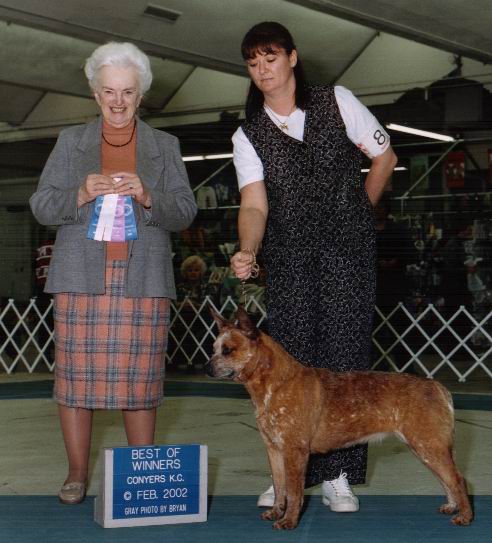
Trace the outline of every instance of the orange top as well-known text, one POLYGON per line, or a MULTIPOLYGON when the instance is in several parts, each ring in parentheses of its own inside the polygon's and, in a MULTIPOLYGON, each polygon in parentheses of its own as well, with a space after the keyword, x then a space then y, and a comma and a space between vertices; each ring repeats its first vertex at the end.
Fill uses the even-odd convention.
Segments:
MULTIPOLYGON (((101 162, 103 175, 110 175, 118 172, 125 171, 132 173, 136 172, 136 131, 128 144, 121 147, 115 147, 107 143, 102 138, 101 149, 101 162)), ((105 138, 113 145, 121 145, 126 143, 131 137, 134 126, 133 122, 126 127, 119 129, 111 126, 103 120, 102 130, 105 138)), ((126 260, 128 252, 128 242, 106 242, 106 260, 126 260)))

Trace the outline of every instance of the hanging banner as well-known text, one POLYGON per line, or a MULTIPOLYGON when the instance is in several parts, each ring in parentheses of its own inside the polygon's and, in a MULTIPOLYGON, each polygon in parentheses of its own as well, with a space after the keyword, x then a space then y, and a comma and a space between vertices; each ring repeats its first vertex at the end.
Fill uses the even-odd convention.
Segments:
POLYGON ((444 162, 444 173, 446 185, 449 188, 465 188, 465 153, 461 151, 455 151, 448 154, 444 162))
POLYGON ((51 261, 52 254, 54 246, 54 240, 47 240, 45 243, 37 248, 37 254, 35 268, 35 272, 36 282, 39 288, 44 287, 47 278, 49 266, 51 261))

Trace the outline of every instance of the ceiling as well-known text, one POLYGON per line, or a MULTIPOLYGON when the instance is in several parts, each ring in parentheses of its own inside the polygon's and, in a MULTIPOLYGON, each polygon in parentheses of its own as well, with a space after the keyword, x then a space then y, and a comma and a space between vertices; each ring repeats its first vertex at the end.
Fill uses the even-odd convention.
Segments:
MULTIPOLYGON (((91 97, 82 69, 85 60, 96 46, 109 40, 132 41, 150 55, 154 77, 153 85, 145 99, 142 115, 153 126, 166 128, 185 137, 185 146, 192 153, 208 146, 228 150, 231 126, 237 125, 237 114, 241 114, 248 83, 239 49, 242 36, 252 25, 263 20, 276 20, 286 25, 293 33, 310 81, 346 85, 368 106, 396 103, 408 89, 426 89, 434 82, 451 74, 473 80, 492 91, 492 12, 490 0, 403 0, 143 0, 0 0, 0 169, 5 166, 2 175, 23 165, 18 144, 36 143, 31 169, 36 170, 62 126, 88 121, 99 111, 91 97), (169 18, 160 17, 163 8, 169 18)), ((453 76, 445 80, 453 85, 453 76)))

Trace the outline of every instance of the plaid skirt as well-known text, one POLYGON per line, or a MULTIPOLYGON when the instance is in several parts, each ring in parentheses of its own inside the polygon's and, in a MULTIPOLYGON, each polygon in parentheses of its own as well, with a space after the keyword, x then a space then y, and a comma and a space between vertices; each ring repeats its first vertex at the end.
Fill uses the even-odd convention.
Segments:
POLYGON ((58 293, 54 297, 55 369, 54 400, 61 405, 90 409, 123 409, 134 410, 155 408, 162 402, 165 356, 169 323, 169 298, 128 298, 123 296, 125 279, 126 262, 116 260, 106 263, 106 293, 101 295, 70 293, 58 293))

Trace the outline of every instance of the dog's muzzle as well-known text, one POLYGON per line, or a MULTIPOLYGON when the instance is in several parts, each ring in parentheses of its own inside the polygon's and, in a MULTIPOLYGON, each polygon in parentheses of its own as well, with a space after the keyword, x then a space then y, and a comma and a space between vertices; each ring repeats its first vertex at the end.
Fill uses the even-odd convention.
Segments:
POLYGON ((204 370, 207 375, 214 378, 223 379, 234 379, 235 375, 235 371, 231 368, 227 367, 221 367, 220 363, 218 363, 214 356, 208 361, 207 361, 204 367, 204 370))

